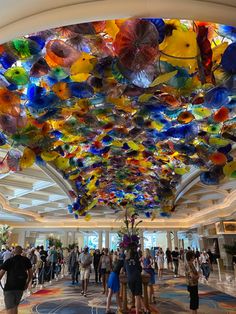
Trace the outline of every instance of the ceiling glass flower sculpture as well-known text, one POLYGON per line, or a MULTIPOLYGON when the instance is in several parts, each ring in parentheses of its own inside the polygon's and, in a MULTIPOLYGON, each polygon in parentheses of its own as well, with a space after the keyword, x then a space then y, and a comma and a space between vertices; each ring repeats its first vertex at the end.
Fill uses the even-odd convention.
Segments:
POLYGON ((175 209, 175 191, 183 176, 194 167, 200 169, 200 181, 207 185, 216 185, 225 180, 235 178, 236 169, 233 150, 236 139, 236 103, 235 84, 236 62, 235 55, 236 39, 234 27, 201 22, 141 18, 94 22, 65 26, 15 39, 0 46, 0 147, 10 147, 7 156, 0 163, 0 172, 17 171, 30 166, 35 162, 42 166, 50 162, 74 188, 69 192, 75 203, 68 205, 68 211, 77 219, 83 215, 88 222, 91 218, 89 211, 99 205, 111 207, 115 213, 128 203, 138 213, 146 218, 169 217, 175 209), (19 154, 18 146, 23 153, 19 154))

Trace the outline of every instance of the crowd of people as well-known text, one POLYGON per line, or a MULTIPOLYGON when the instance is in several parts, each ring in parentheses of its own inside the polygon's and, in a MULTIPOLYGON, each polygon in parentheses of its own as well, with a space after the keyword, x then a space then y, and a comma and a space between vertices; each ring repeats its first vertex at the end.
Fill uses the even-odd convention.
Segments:
POLYGON ((52 247, 45 250, 43 246, 32 248, 23 249, 19 246, 14 249, 4 248, 0 253, 0 279, 4 276, 5 272, 12 274, 15 269, 15 262, 18 267, 23 268, 26 275, 24 284, 16 289, 22 291, 12 298, 12 284, 10 277, 6 279, 4 293, 7 313, 12 314, 17 312, 12 311, 12 307, 17 308, 23 293, 22 290, 31 286, 37 281, 38 285, 58 277, 62 270, 71 276, 72 285, 80 282, 82 296, 86 297, 88 291, 90 276, 93 268, 95 281, 97 285, 101 284, 101 292, 107 296, 106 314, 114 313, 111 309, 111 300, 113 293, 116 297, 118 307, 121 307, 120 290, 120 282, 119 277, 120 273, 126 273, 128 281, 128 286, 132 294, 137 314, 142 309, 145 313, 149 313, 144 304, 142 296, 142 273, 149 274, 148 295, 149 303, 155 303, 154 286, 156 280, 163 280, 163 271, 165 264, 174 277, 179 277, 179 266, 181 262, 184 267, 188 289, 190 296, 190 308, 193 313, 197 313, 198 305, 198 284, 199 272, 201 271, 206 281, 208 280, 212 267, 214 261, 214 257, 210 250, 201 252, 189 248, 185 251, 176 247, 171 251, 168 247, 165 251, 160 247, 153 250, 145 249, 143 252, 139 249, 135 248, 125 251, 119 248, 115 251, 109 251, 108 248, 91 250, 87 247, 80 250, 78 246, 74 246, 71 250, 52 247), (22 257, 21 265, 18 263, 22 257), (16 302, 8 301, 14 299, 16 302))

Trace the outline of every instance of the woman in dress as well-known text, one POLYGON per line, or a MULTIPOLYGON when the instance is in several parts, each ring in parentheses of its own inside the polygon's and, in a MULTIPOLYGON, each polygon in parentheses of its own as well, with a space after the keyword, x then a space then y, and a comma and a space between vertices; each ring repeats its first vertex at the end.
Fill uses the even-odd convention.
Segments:
POLYGON ((163 248, 159 248, 157 257, 158 271, 158 279, 161 280, 162 278, 164 266, 164 253, 162 249, 163 248))
POLYGON ((144 271, 150 275, 150 278, 148 286, 149 288, 149 297, 150 303, 155 303, 154 290, 153 286, 155 283, 155 273, 153 267, 152 269, 153 259, 152 257, 149 249, 145 249, 144 255, 142 256, 141 260, 141 264, 144 271))
POLYGON ((124 258, 120 257, 116 262, 115 266, 113 267, 113 271, 110 273, 107 285, 108 289, 107 303, 106 308, 106 314, 113 314, 114 312, 113 310, 112 312, 110 308, 111 304, 111 299, 113 294, 117 295, 116 296, 116 301, 119 309, 121 309, 121 300, 119 296, 120 287, 120 283, 119 276, 120 272, 124 265, 124 258))
POLYGON ((112 269, 112 260, 110 254, 109 256, 109 252, 108 248, 105 248, 104 250, 104 254, 100 257, 99 266, 98 264, 98 269, 101 269, 102 282, 103 288, 103 294, 107 293, 107 281, 110 273, 112 269))

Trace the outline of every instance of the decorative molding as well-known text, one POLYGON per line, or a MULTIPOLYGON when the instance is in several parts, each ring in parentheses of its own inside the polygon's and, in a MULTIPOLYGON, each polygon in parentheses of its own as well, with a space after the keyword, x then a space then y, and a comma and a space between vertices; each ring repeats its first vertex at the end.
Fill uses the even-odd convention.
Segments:
POLYGON ((236 25, 236 5, 223 2, 218 4, 214 0, 214 4, 201 0, 131 0, 122 0, 118 1, 114 0, 104 0, 84 1, 74 0, 54 1, 42 0, 38 3, 33 1, 27 0, 16 1, 11 0, 4 3, 4 9, 0 14, 0 30, 1 36, 0 43, 6 42, 16 37, 43 30, 70 24, 109 19, 135 17, 150 17, 173 18, 178 18, 194 20, 208 21, 231 25, 236 25))

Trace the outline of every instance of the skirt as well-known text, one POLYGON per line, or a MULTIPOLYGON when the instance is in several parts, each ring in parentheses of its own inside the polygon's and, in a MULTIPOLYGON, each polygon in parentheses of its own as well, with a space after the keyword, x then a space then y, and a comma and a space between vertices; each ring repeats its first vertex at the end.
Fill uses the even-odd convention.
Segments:
POLYGON ((119 292, 120 288, 120 286, 119 277, 117 273, 113 272, 111 272, 108 279, 107 287, 111 289, 113 293, 115 293, 119 292))

